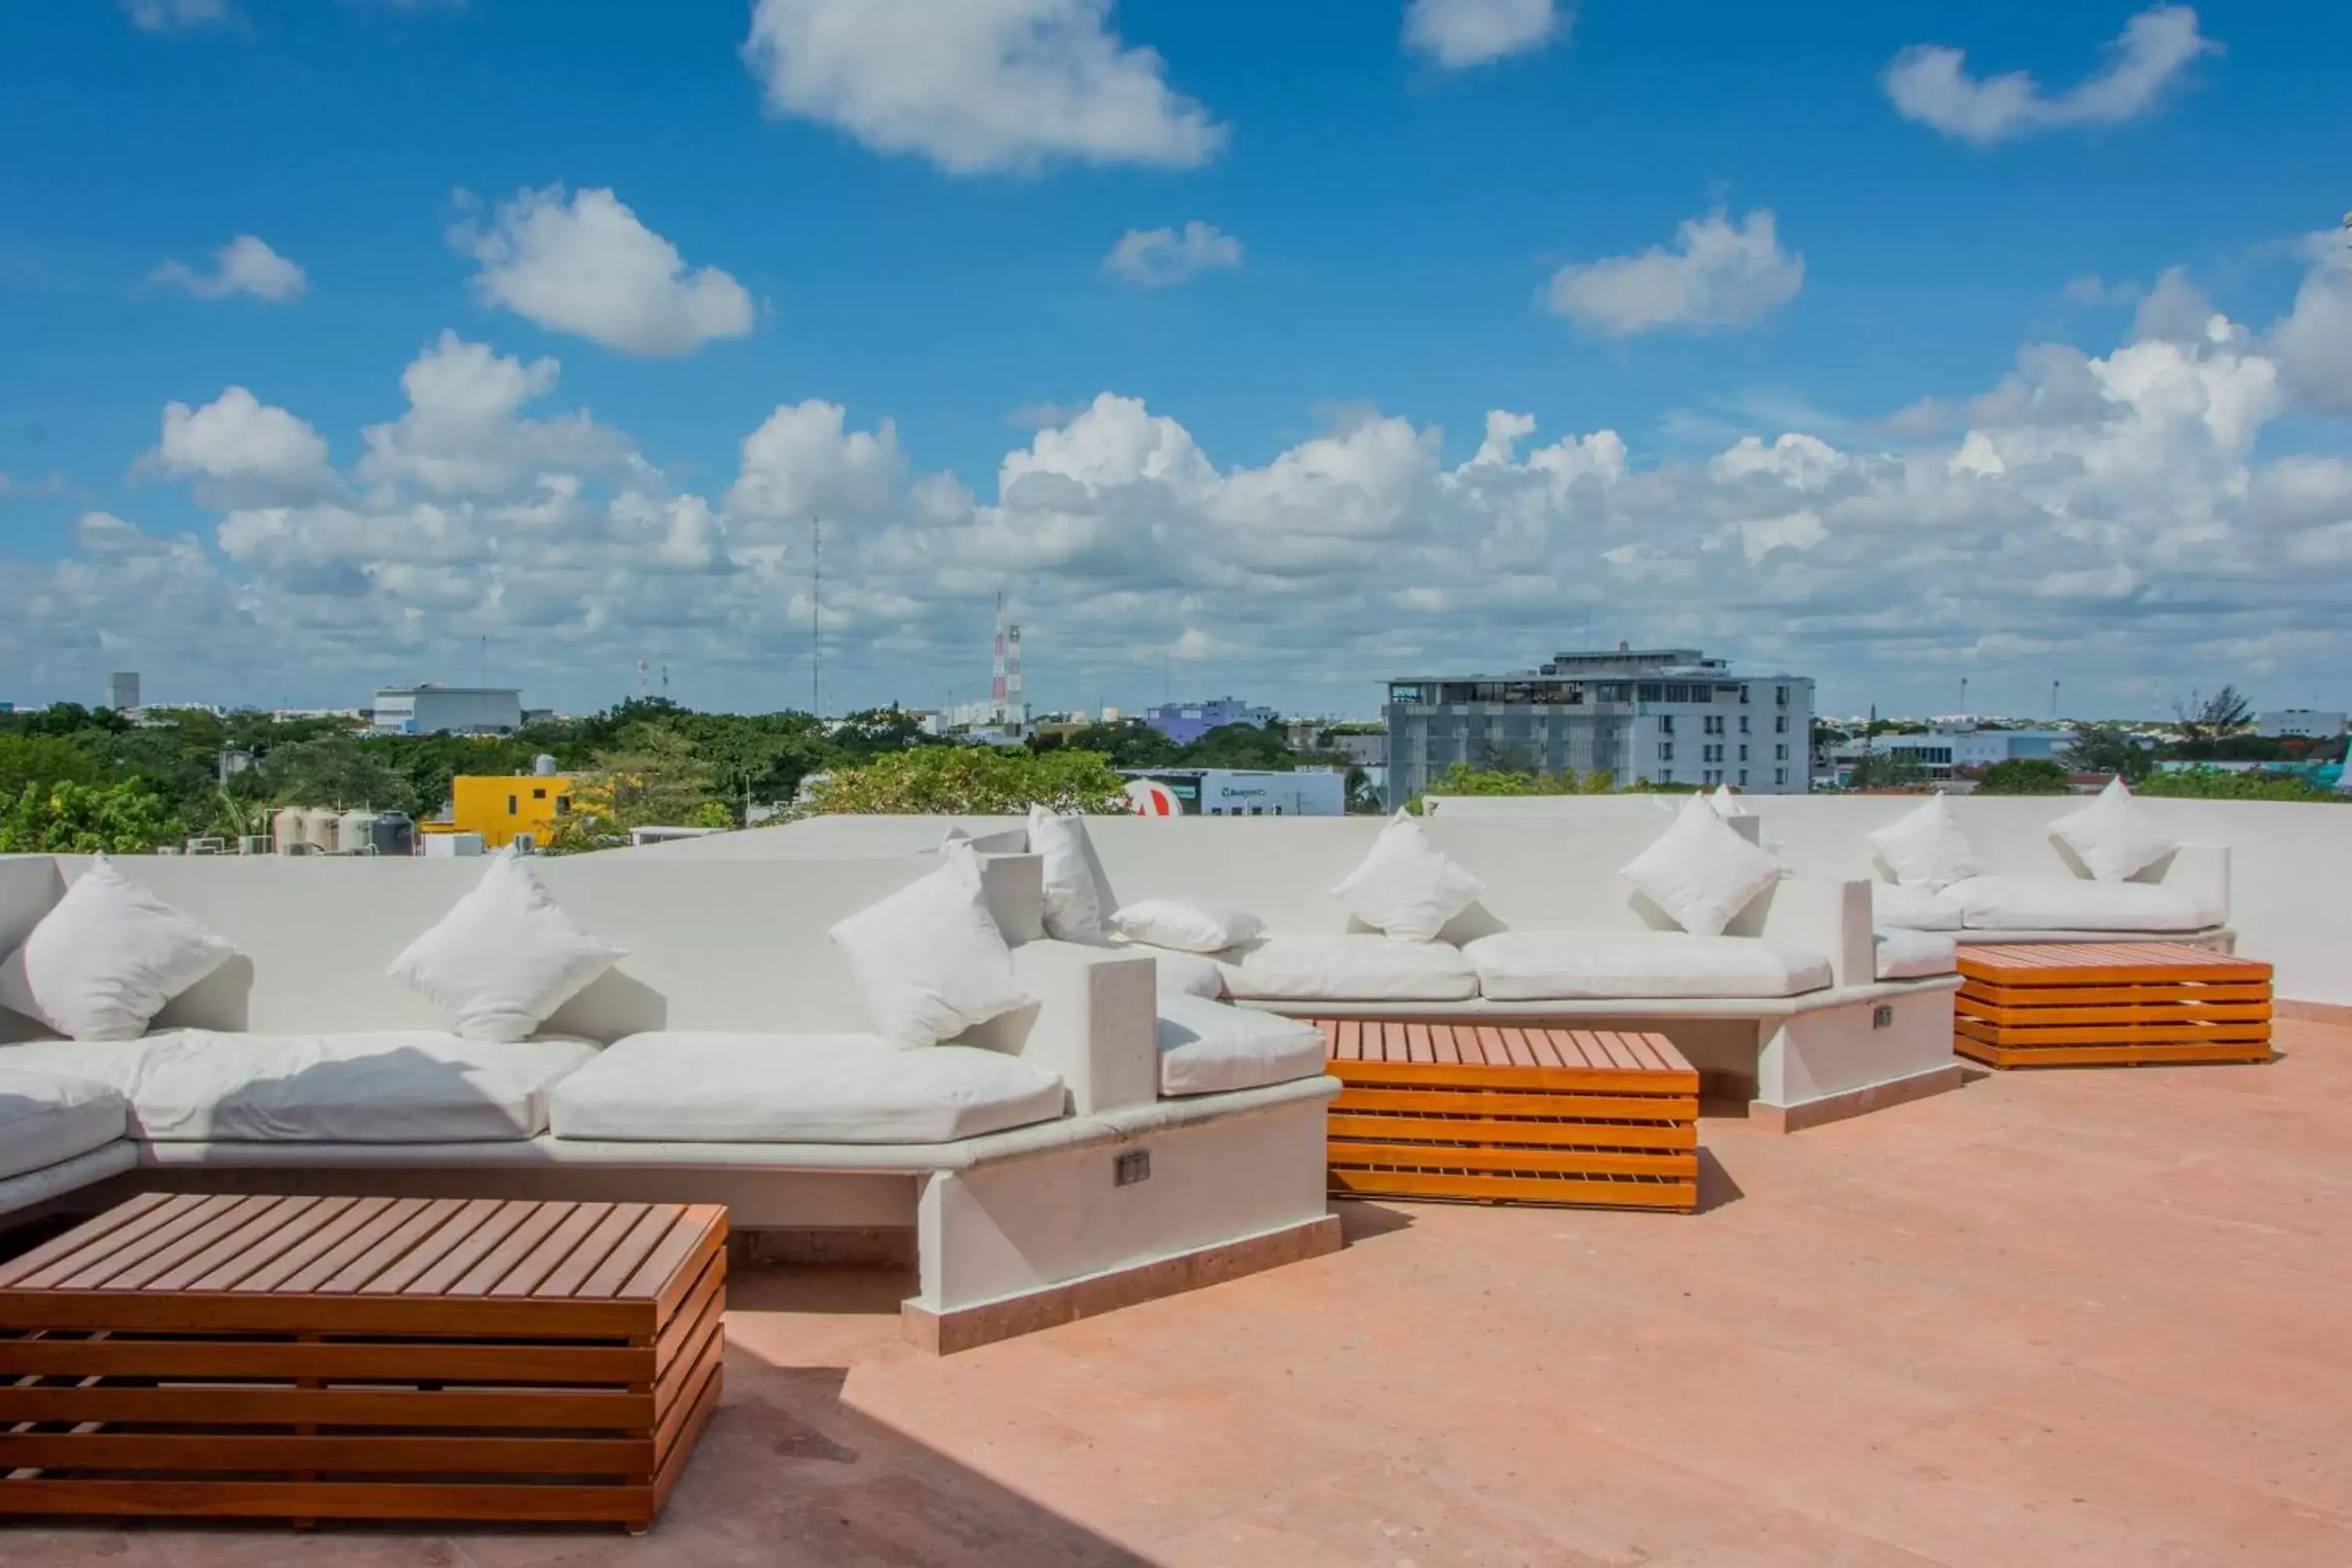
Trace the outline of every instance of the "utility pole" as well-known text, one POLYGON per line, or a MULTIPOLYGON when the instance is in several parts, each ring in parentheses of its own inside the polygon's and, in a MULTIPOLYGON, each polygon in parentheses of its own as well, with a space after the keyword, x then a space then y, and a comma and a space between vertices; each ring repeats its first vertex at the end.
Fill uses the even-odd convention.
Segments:
POLYGON ((2051 717, 2053 723, 2057 720, 2059 709, 2059 698, 2061 684, 2059 680, 2053 679, 2052 683, 2051 717))
POLYGON ((1969 686, 1969 677, 1962 676, 1959 682, 1960 689, 1960 716, 1965 719, 1969 712, 1968 697, 1969 686))
POLYGON ((812 518, 812 585, 811 606, 812 667, 812 717, 822 719, 821 680, 822 664, 821 617, 822 571, 821 567, 822 518, 812 518))

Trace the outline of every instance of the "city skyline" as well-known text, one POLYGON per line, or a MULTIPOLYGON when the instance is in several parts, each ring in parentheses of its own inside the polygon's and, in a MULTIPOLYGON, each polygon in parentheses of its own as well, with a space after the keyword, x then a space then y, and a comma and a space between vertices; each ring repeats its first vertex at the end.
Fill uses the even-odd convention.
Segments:
POLYGON ((763 711, 809 701, 812 542, 824 519, 824 708, 937 707, 982 695, 995 595, 1022 626, 1033 707, 1129 710, 1227 690, 1295 712, 1369 714, 1383 680, 1419 668, 1525 668, 1566 646, 1690 644, 1817 678, 1822 712, 1953 710, 2042 717, 2052 679, 2084 715, 2157 718, 2226 680, 2275 706, 2339 707, 2352 521, 2352 288, 2330 71, 2352 28, 2339 6, 1979 6, 1961 16, 1825 12, 1795 53, 1773 20, 1726 4, 1678 19, 1628 7, 1438 0, 1256 10, 1211 4, 784 0, 655 18, 633 6, 143 0, 0 16, 0 89, 16 108, 0 280, 0 657, 14 701, 91 700, 108 671, 140 668, 152 700, 346 707, 383 682, 491 680, 572 711, 633 696, 643 660, 688 705, 763 711))

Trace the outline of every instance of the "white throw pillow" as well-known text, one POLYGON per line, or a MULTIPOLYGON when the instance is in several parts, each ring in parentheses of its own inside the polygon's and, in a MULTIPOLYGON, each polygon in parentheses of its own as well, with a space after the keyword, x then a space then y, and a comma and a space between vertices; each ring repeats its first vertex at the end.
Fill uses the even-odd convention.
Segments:
POLYGON ((492 858, 479 882, 392 963, 388 973, 425 994, 451 1017, 455 1034, 473 1041, 508 1043, 527 1040, 547 1017, 628 954, 588 933, 560 908, 520 855, 510 849, 492 858))
POLYGON ((1381 832, 1362 863, 1331 891, 1360 920, 1400 942, 1424 942, 1435 940, 1444 926, 1485 893, 1485 882, 1430 844, 1420 822, 1401 810, 1381 832))
POLYGON ((1893 824, 1865 834, 1879 858, 1903 884, 1937 889, 1981 874, 1981 865, 1958 825, 1947 797, 1937 793, 1893 824))
POLYGON ((1188 952, 1212 952, 1233 947, 1259 934, 1265 928, 1256 916, 1221 901, 1179 897, 1160 897, 1139 900, 1122 907, 1110 918, 1112 930, 1131 942, 1188 952))
POLYGON ((123 876, 99 855, 0 967, 0 1004, 75 1040, 112 1041, 135 1039, 166 1003, 210 973, 236 952, 233 944, 123 876))
POLYGON ((1671 827, 1623 869, 1626 877, 1688 933, 1718 936, 1747 904, 1782 877, 1785 868, 1774 857, 1749 844, 1723 820, 1705 796, 1694 795, 1682 809, 1671 827))
POLYGON ((1044 879, 1044 925, 1048 935, 1058 940, 1099 944, 1105 938, 1102 900, 1087 850, 1087 832, 1082 816, 1058 816, 1045 805, 1032 804, 1028 813, 1028 847, 1042 857, 1044 879))
POLYGON ((940 868, 830 928, 831 938, 845 955, 867 1004, 877 1032, 905 1048, 929 1047, 1032 1001, 1016 978, 1012 952, 986 904, 980 859, 968 845, 944 846, 940 868))
POLYGON ((1113 951, 1130 955, 1145 954, 1155 960, 1157 989, 1161 995, 1180 994, 1212 999, 1223 998, 1225 990, 1223 971, 1216 961, 1199 953, 1123 942, 1113 944, 1113 951))
POLYGON ((2097 880, 2125 881, 2179 847, 2176 843, 2159 831, 2144 808, 2138 806, 2121 777, 2117 775, 2086 806, 2054 820, 2048 830, 2073 850, 2097 880))

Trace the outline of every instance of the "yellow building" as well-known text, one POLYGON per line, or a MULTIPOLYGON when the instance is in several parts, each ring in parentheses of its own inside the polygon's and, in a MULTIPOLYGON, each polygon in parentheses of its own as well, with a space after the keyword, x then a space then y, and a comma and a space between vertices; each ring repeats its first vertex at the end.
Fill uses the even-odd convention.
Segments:
POLYGON ((519 774, 515 775, 458 775, 452 779, 452 819, 446 825, 434 824, 430 831, 479 833, 486 847, 503 847, 520 834, 530 834, 536 845, 544 846, 557 819, 570 811, 572 779, 567 775, 519 774))

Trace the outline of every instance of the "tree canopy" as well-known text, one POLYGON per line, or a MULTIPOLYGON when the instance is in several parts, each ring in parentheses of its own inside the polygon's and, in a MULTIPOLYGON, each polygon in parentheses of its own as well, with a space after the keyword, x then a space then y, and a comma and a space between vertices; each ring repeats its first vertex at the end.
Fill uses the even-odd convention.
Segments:
POLYGON ((2049 758, 2012 758, 1990 765, 1978 779, 1976 793, 1982 795, 2053 795, 2072 794, 2071 775, 2065 764, 2049 758))
POLYGON ((1025 749, 956 745, 909 750, 886 754, 864 764, 834 772, 814 787, 812 809, 824 814, 900 814, 1018 815, 1034 803, 1059 811, 1107 815, 1128 810, 1124 780, 1101 753, 1064 748, 1034 752, 1025 749))

